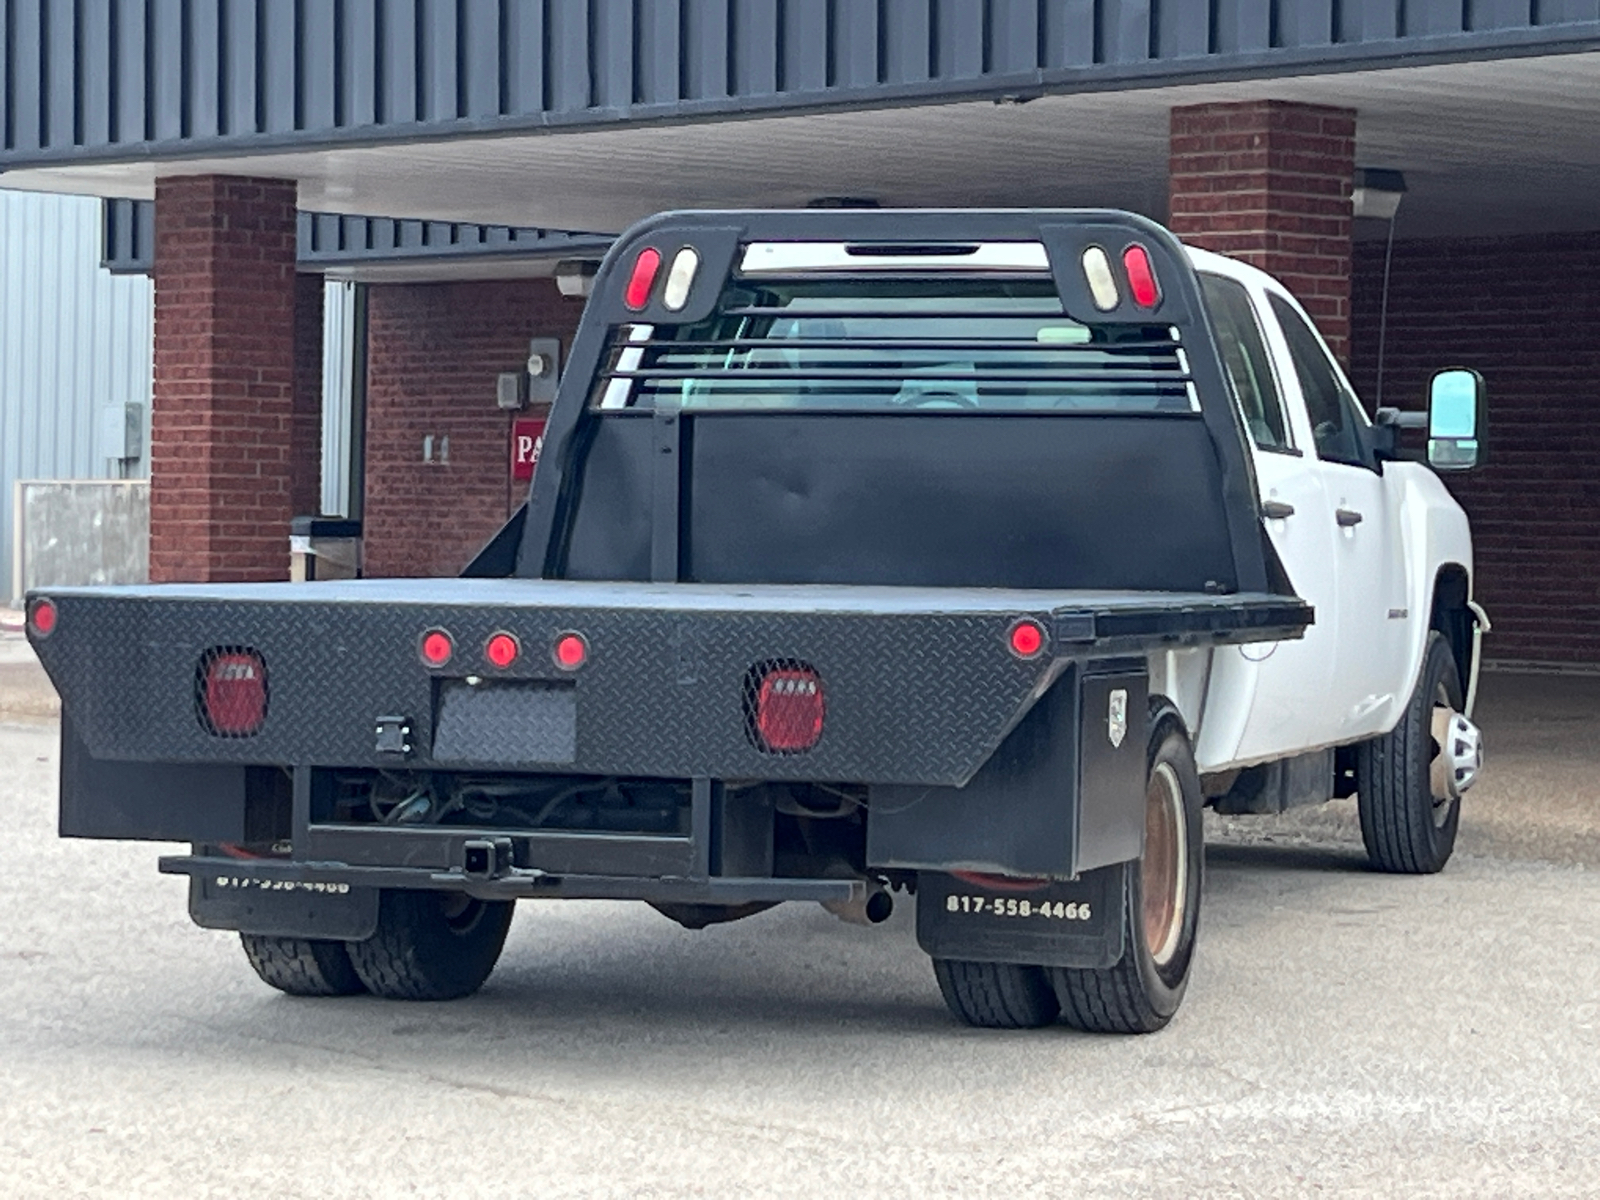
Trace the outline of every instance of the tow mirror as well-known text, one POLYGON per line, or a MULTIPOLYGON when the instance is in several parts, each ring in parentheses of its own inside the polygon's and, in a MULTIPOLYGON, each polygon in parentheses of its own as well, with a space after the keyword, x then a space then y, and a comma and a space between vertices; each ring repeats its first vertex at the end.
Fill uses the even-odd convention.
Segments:
POLYGON ((1437 470, 1469 470, 1483 462, 1486 388, 1482 375, 1466 367, 1441 370, 1433 376, 1429 391, 1428 420, 1428 462, 1437 470))

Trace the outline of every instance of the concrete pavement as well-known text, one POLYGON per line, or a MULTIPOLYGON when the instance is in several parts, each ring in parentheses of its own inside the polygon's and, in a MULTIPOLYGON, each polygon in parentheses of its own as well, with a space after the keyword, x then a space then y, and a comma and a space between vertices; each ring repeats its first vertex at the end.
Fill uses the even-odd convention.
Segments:
MULTIPOLYGON (((639 905, 523 903, 501 966, 482 995, 447 1005, 289 1000, 257 983, 232 937, 188 925, 182 882, 154 873, 155 846, 65 842, 54 838, 54 729, 46 724, 1 729, 0 950, 0 1191, 9 1196, 724 1196, 880 1193, 911 1195, 1593 1195, 1600 1116, 1600 871, 1539 860, 1538 837, 1501 838, 1509 819, 1469 806, 1462 853, 1441 877, 1396 879, 1365 872, 1349 804, 1269 821, 1213 823, 1201 953, 1184 1011, 1164 1034, 1131 1039, 1083 1037, 1061 1029, 1010 1034, 962 1029, 947 1017, 904 910, 882 929, 846 927, 812 906, 787 906, 738 924, 690 934, 639 905)), ((1549 845, 1565 851, 1588 844, 1559 834, 1549 845)))

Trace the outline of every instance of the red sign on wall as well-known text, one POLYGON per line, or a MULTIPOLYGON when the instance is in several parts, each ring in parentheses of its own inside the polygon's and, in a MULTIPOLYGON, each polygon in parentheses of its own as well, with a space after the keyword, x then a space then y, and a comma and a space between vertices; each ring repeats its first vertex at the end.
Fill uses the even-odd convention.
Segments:
POLYGON ((542 447, 546 418, 517 418, 512 421, 510 456, 512 479, 516 481, 528 481, 532 478, 542 447))

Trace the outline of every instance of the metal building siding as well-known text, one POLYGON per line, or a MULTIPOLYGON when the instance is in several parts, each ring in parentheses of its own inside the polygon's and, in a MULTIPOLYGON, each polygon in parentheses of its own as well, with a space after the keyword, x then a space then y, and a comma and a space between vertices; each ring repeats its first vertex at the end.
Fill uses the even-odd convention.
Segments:
MULTIPOLYGON (((101 209, 96 199, 0 190, 0 604, 11 599, 14 482, 20 479, 78 479, 111 477, 116 464, 106 461, 98 438, 100 410, 134 400, 143 405, 147 422, 151 392, 153 291, 148 278, 114 277, 100 269, 101 209)), ((137 474, 147 471, 147 457, 135 463, 137 474)))
POLYGON ((1213 76, 1268 76, 1375 62, 1554 51, 1600 45, 1600 0, 298 0, 1 0, 0 164, 187 154, 270 145, 305 145, 749 111, 885 104, 1038 88, 1060 91, 1213 76))

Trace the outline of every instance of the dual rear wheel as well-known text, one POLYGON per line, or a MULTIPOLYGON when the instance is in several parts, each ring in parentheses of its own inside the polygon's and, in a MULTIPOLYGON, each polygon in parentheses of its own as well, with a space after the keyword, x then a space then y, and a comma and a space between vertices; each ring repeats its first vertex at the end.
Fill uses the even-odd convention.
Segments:
POLYGON ((357 942, 272 937, 246 933, 240 935, 247 958, 261 980, 284 993, 300 996, 337 996, 368 992, 380 998, 433 1001, 454 999, 476 992, 489 977, 502 950, 513 913, 513 901, 483 901, 459 893, 385 890, 380 897, 377 928, 370 938, 357 942))
POLYGON ((1200 783, 1188 739, 1174 711, 1165 707, 1154 715, 1147 762, 1144 852, 1125 874, 1123 956, 1110 968, 1092 969, 934 959, 935 976, 950 1012, 969 1025, 994 1028, 1038 1027, 1060 1021, 1085 1032, 1144 1033, 1162 1029, 1176 1012, 1186 988, 1198 924, 1204 865, 1200 783))

